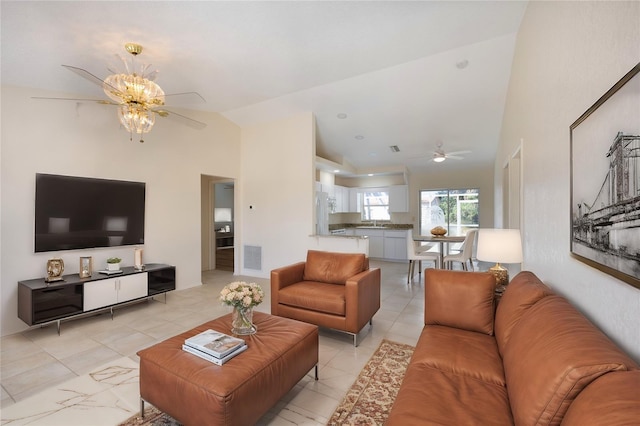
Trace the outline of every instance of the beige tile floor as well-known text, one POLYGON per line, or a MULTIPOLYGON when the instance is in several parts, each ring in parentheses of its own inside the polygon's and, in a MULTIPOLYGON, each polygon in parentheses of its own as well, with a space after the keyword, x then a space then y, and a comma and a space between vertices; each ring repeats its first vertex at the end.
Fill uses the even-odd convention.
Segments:
MULTIPOLYGON (((229 312, 229 308, 220 304, 217 297, 222 287, 231 281, 242 280, 260 283, 265 291, 266 300, 270 299, 268 279, 234 276, 229 272, 215 270, 202 273, 203 286, 168 293, 165 304, 162 296, 154 300, 117 309, 112 320, 109 313, 63 322, 58 336, 55 324, 4 337, 0 340, 0 381, 2 389, 1 408, 8 407, 35 394, 85 374, 104 364, 126 357, 138 362, 136 351, 229 312)), ((384 338, 402 343, 415 344, 421 331, 424 305, 422 276, 415 275, 412 285, 407 285, 407 263, 372 261, 372 267, 381 267, 381 310, 373 317, 373 327, 366 326, 360 334, 358 347, 353 346, 351 336, 321 328, 319 351, 319 381, 314 381, 310 373, 267 414, 261 420, 260 424, 271 425, 324 425, 361 369, 384 338)), ((265 302, 256 309, 269 313, 269 303, 265 302)))

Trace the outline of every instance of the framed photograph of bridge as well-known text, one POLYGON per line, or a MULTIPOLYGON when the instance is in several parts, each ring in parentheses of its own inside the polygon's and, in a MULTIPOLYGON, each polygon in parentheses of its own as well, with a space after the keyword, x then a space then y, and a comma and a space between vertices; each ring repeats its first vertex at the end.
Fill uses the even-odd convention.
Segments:
POLYGON ((573 257, 620 279, 640 289, 640 62, 610 89, 592 106, 570 126, 570 175, 571 253, 573 257))

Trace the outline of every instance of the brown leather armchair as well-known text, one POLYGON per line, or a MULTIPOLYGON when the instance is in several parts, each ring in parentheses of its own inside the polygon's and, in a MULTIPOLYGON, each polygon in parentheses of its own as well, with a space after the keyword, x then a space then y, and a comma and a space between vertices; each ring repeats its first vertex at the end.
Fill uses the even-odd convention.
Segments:
POLYGON ((323 327, 339 330, 354 335, 354 345, 358 346, 357 337, 359 332, 380 308, 380 268, 369 268, 369 258, 363 253, 339 253, 308 250, 306 261, 276 269, 271 271, 271 314, 314 324, 323 327))

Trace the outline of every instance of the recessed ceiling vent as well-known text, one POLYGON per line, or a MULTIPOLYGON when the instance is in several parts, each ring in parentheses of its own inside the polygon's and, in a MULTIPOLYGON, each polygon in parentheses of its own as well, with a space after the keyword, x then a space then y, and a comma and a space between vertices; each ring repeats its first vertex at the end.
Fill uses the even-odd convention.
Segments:
POLYGON ((392 145, 391 147, 390 145, 390 150, 395 153, 400 151, 399 147, 396 145, 392 145))

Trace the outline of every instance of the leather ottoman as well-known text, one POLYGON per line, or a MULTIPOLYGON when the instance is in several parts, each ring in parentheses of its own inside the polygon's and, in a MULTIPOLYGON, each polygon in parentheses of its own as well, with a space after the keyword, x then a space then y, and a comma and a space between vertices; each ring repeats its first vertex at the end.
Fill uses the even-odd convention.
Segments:
POLYGON ((140 382, 141 410, 145 400, 185 425, 254 425, 271 407, 300 381, 314 366, 317 380, 318 348, 318 326, 259 312, 254 312, 254 320, 259 332, 250 336, 239 336, 247 342, 248 349, 221 366, 217 365, 181 350, 185 339, 208 329, 231 334, 231 314, 218 318, 138 352, 140 359, 140 382))

